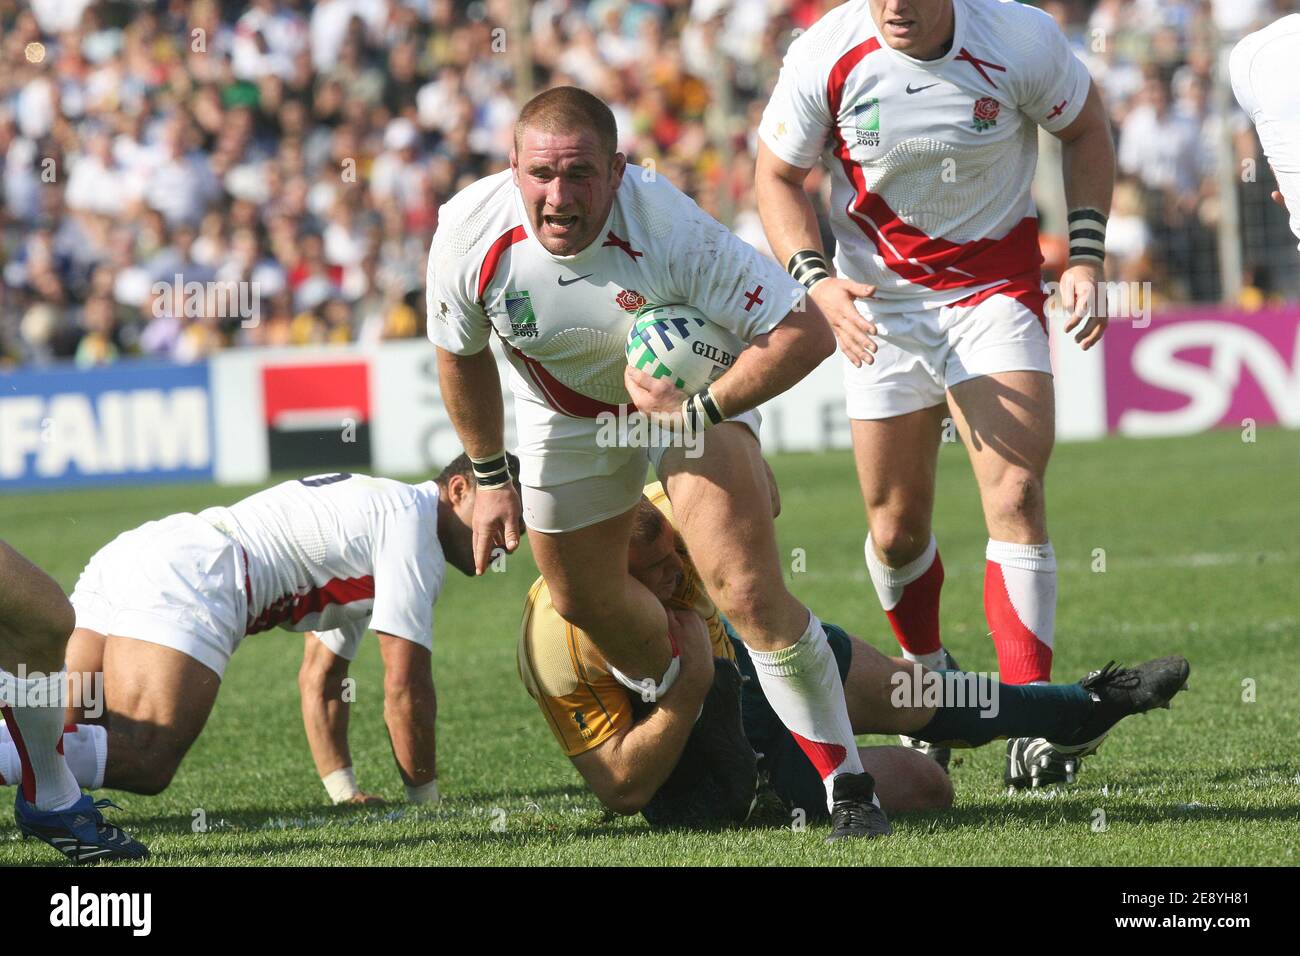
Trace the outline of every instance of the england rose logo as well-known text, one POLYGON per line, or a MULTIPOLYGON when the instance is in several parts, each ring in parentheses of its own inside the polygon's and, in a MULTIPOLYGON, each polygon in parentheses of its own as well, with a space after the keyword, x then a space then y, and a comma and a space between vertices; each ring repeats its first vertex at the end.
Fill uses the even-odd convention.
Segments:
POLYGON ((646 305, 647 301, 645 297, 634 290, 623 290, 616 296, 616 302, 620 308, 628 312, 635 312, 646 305))
POLYGON ((984 131, 997 125, 997 118, 1000 112, 1000 104, 995 98, 985 97, 976 101, 973 108, 973 126, 978 131, 984 131))

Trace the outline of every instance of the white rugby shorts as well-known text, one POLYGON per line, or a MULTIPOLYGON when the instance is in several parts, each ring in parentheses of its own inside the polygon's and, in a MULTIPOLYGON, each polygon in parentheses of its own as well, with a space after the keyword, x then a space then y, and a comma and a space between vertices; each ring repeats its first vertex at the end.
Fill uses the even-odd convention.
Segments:
POLYGON ((76 613, 76 626, 103 634, 136 639, 172 648, 206 665, 220 677, 246 631, 248 606, 243 557, 237 544, 206 521, 193 514, 176 514, 123 533, 93 555, 80 577, 70 599, 76 613))
POLYGON ((1050 352, 1041 291, 1036 280, 1032 284, 1016 283, 1005 294, 994 288, 950 305, 927 309, 907 309, 897 304, 858 300, 859 311, 877 325, 875 362, 856 367, 841 353, 848 418, 864 420, 888 419, 945 403, 947 389, 973 378, 1003 372, 1030 370, 1051 374, 1050 352))

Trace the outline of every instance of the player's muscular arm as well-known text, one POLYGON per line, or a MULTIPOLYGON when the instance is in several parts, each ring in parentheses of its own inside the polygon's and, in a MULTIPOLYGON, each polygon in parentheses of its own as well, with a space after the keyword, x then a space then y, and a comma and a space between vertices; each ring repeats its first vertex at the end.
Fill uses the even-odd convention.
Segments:
MULTIPOLYGON (((458 355, 442 348, 438 348, 438 372, 442 397, 461 443, 471 459, 482 459, 504 451, 504 406, 496 363, 489 347, 485 347, 472 355, 458 355)), ((494 548, 502 547, 510 554, 518 547, 522 524, 520 497, 512 482, 498 488, 482 490, 475 498, 473 522, 473 548, 477 575, 485 573, 494 548)))
POLYGON ((671 609, 668 613, 675 618, 682 644, 682 669, 673 690, 645 718, 591 750, 571 758, 575 767, 604 806, 618 813, 629 815, 640 811, 668 779, 680 758, 713 681, 714 668, 712 651, 704 621, 693 611, 671 609))
POLYGON ((809 374, 835 350, 835 339, 819 309, 810 302, 807 309, 792 311, 771 331, 756 338, 741 354, 733 366, 711 386, 711 390, 724 415, 733 416, 754 408, 788 390, 809 374))
MULTIPOLYGON (((784 264, 798 251, 811 249, 824 254, 815 212, 802 184, 810 170, 791 165, 777 157, 760 138, 755 179, 756 198, 765 233, 778 261, 784 264)), ((857 365, 873 363, 875 326, 857 311, 853 300, 871 296, 875 290, 872 286, 834 277, 817 282, 809 294, 833 329, 842 351, 857 365)))
MULTIPOLYGON (((1109 216, 1115 180, 1116 156, 1109 120, 1101 98, 1094 83, 1083 109, 1072 123, 1056 134, 1062 142, 1062 166, 1067 205, 1070 210, 1093 208, 1109 216)), ((1092 259, 1073 259, 1061 278, 1062 304, 1070 315, 1064 330, 1068 333, 1081 325, 1074 339, 1086 350, 1100 341, 1107 325, 1106 317, 1094 315, 1096 296, 1105 277, 1103 264, 1092 259)))
POLYGON ((429 649, 410 641, 380 631, 377 635, 384 664, 384 713, 393 753, 404 783, 412 791, 436 781, 436 743, 435 739, 436 699, 429 649))
MULTIPOLYGON (((323 645, 311 631, 305 635, 304 659, 298 675, 303 719, 308 741, 317 770, 322 779, 337 771, 350 768, 352 764, 348 742, 349 704, 344 700, 343 683, 348 674, 349 662, 323 645)), ((373 802, 376 798, 357 791, 346 802, 373 802)))

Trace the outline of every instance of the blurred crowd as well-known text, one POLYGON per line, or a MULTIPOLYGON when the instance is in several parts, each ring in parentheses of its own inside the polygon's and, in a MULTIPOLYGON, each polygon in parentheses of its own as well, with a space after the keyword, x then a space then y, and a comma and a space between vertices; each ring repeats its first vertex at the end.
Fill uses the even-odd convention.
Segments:
MULTIPOLYGON (((742 236, 765 250, 752 193, 754 131, 790 39, 836 3, 813 0, 473 0, 252 0, 0 0, 0 156, 4 162, 0 228, 0 364, 70 359, 91 366, 134 354, 189 362, 231 346, 375 341, 422 335, 424 267, 440 204, 472 180, 505 167, 518 96, 564 82, 587 87, 613 105, 624 150, 636 164, 649 162, 742 236)), ((1212 75, 1223 44, 1297 6, 1293 0, 1046 0, 1103 89, 1114 118, 1121 172, 1109 234, 1113 277, 1153 281, 1165 299, 1219 299, 1220 158, 1258 159, 1254 134, 1235 104, 1217 101, 1212 75)), ((1249 294, 1261 300, 1285 290, 1274 248, 1295 255, 1282 214, 1267 207, 1272 180, 1261 160, 1259 183, 1228 182, 1240 191, 1249 294)), ((1045 247, 1059 250, 1062 216, 1043 200, 1045 247)), ((813 173, 807 188, 822 196, 823 176, 813 173)))

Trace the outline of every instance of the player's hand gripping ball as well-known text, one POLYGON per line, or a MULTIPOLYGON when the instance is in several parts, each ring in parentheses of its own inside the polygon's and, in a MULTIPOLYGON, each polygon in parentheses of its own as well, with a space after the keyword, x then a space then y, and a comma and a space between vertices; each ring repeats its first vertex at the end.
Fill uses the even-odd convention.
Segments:
POLYGON ((679 389, 689 395, 704 389, 729 369, 745 346, 744 342, 732 333, 709 320, 702 312, 688 305, 661 305, 647 307, 638 313, 626 343, 627 364, 655 378, 667 378, 679 389))

